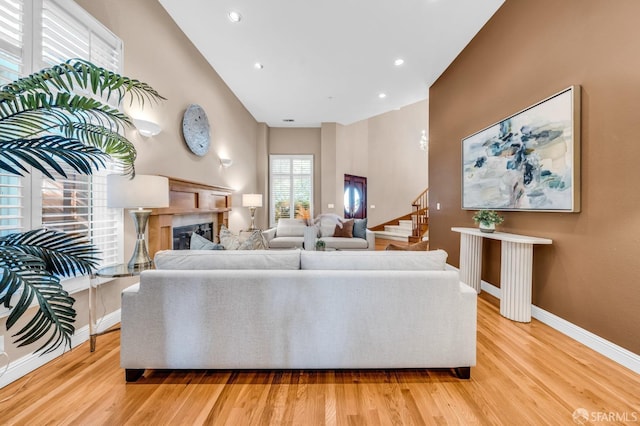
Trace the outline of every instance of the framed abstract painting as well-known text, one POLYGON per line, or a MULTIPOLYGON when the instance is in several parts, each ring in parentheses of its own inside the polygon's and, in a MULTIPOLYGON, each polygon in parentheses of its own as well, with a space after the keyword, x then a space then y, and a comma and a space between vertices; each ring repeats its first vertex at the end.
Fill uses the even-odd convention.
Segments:
POLYGON ((483 209, 525 211, 580 212, 580 86, 572 86, 488 127, 463 139, 462 144, 462 208, 473 210, 483 209))

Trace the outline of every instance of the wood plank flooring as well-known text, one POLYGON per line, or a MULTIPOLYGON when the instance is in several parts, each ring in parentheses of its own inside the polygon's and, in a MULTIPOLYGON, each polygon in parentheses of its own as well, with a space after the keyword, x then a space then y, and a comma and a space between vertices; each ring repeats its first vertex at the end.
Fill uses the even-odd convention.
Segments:
POLYGON ((448 370, 232 371, 191 370, 185 371, 148 370, 138 382, 125 384, 123 371, 119 366, 119 332, 99 336, 96 352, 90 354, 87 342, 0 391, 0 424, 15 425, 321 425, 427 425, 435 424, 544 425, 601 424, 640 424, 640 376, 609 360, 535 320, 529 324, 515 323, 500 316, 497 300, 483 293, 479 298, 477 362, 468 381, 458 379, 448 370), (584 423, 573 423, 572 414, 579 408, 585 409, 588 417, 584 423))

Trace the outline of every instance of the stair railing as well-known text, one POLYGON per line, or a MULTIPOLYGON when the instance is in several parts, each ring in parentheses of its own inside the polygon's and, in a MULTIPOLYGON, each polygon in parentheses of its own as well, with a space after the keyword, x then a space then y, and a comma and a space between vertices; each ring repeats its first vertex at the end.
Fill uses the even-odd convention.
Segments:
POLYGON ((412 233, 413 237, 421 238, 424 233, 428 230, 428 187, 421 193, 420 193, 412 203, 412 226, 413 228, 412 233))

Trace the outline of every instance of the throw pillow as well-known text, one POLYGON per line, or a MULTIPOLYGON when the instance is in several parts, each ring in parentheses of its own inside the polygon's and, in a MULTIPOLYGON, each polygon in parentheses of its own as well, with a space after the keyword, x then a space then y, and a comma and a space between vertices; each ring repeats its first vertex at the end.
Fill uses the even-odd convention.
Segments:
POLYGON ((223 224, 221 227, 219 236, 220 242, 224 247, 225 250, 236 250, 240 245, 239 237, 235 235, 223 224))
POLYGON ((256 230, 252 232, 251 237, 249 237, 239 245, 238 250, 264 250, 268 248, 261 231, 260 230, 256 230))
POLYGON ((193 232, 190 239, 190 250, 223 250, 225 247, 221 244, 217 244, 212 242, 198 234, 193 232))
POLYGON ((353 238, 353 234, 354 220, 352 219, 346 221, 342 223, 342 228, 338 225, 336 225, 334 230, 333 237, 353 238))
POLYGON ((358 238, 366 239, 367 219, 368 218, 363 218, 365 219, 355 219, 353 229, 353 237, 358 238))

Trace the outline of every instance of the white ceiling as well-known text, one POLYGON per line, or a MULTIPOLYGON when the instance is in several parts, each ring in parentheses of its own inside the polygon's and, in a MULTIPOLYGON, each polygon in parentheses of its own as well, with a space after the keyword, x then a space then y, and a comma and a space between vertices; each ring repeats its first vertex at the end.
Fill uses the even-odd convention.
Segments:
POLYGON ((266 123, 271 127, 318 127, 323 121, 349 124, 428 98, 428 89, 502 4, 503 0, 191 0, 158 0, 257 121, 266 123), (226 15, 232 9, 242 14, 242 20, 234 25, 226 15), (404 64, 398 67, 393 64, 396 58, 404 59, 404 64), (265 67, 259 70, 254 67, 257 61, 265 67), (379 93, 385 93, 387 98, 379 99, 379 93), (294 123, 282 122, 294 118, 294 123))

